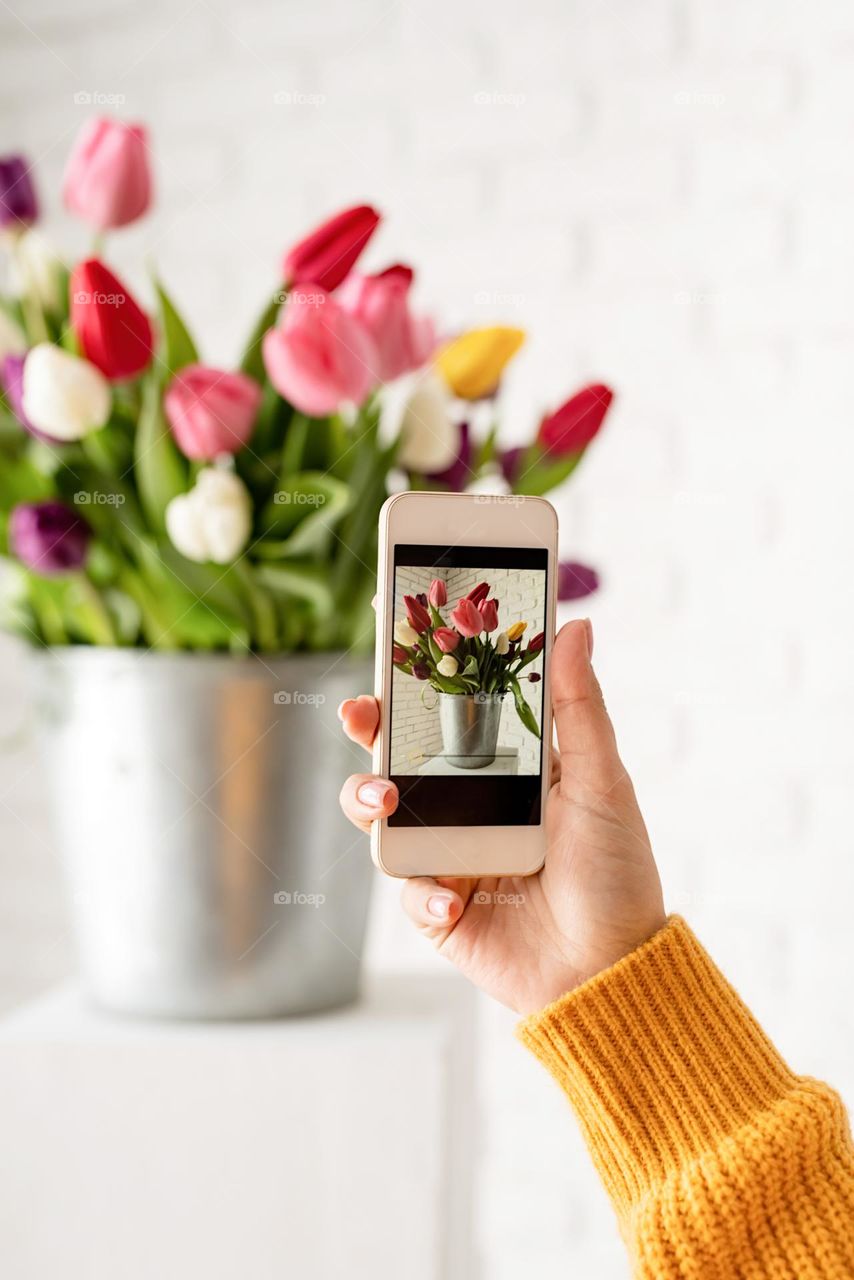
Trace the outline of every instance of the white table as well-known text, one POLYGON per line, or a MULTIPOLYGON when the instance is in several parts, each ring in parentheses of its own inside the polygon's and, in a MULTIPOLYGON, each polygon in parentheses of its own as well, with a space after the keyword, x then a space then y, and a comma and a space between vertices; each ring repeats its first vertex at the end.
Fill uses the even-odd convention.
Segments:
POLYGON ((514 748, 497 749, 495 760, 491 763, 475 770, 462 768, 449 764, 443 755, 434 756, 425 761, 417 770, 418 775, 462 776, 474 777, 498 774, 515 775, 518 771, 518 753, 514 748))
POLYGON ((463 981, 402 975, 374 980, 358 1008, 322 1017, 263 1023, 152 1023, 107 1016, 88 1009, 74 987, 60 989, 0 1021, 0 1228, 4 1275, 20 1280, 284 1280, 401 1280, 463 1280, 473 1274, 469 1237, 473 1148, 473 1003, 463 981))

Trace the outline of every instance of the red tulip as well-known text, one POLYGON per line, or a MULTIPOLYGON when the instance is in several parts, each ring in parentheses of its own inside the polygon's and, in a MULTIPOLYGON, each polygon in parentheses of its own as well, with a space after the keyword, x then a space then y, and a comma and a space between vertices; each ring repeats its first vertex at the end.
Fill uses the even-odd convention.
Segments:
POLYGON ((450 653, 457 647, 461 638, 457 631, 451 628, 441 627, 435 629, 433 633, 433 638, 440 649, 444 653, 450 653))
POLYGON ((530 641, 527 647, 527 651, 532 653, 540 651, 544 645, 544 632, 539 632, 530 641))
POLYGON ((480 606, 489 594, 490 588, 489 583, 481 582, 467 595, 466 599, 472 602, 476 607, 480 606))
POLYGON ((416 597, 409 595, 403 596, 409 622, 415 631, 421 634, 428 630, 431 625, 431 618, 426 608, 420 603, 416 597))
POLYGON ((447 590, 445 582, 439 579, 435 579, 431 583, 429 591, 429 601, 437 609, 443 607, 447 602, 447 590))
POLYGON ((478 636, 484 628, 481 613, 473 602, 468 598, 462 598, 450 615, 455 627, 462 636, 473 638, 478 636))
POLYGON ((283 262, 283 277, 289 285, 312 283, 327 291, 335 289, 348 275, 380 221, 380 214, 369 206, 358 206, 341 212, 323 224, 290 249, 283 262))
POLYGON ((613 392, 604 384, 591 384, 574 395, 552 414, 546 417, 541 424, 538 435, 539 442, 547 452, 558 455, 580 452, 589 444, 598 433, 613 398, 613 392))
POLYGON ((406 664, 409 660, 409 656, 405 648, 396 644, 393 647, 393 662, 396 664, 406 664))
POLYGON ((66 169, 63 187, 63 200, 68 209, 101 230, 122 227, 139 218, 149 207, 151 200, 151 178, 148 160, 147 136, 144 127, 106 118, 92 118, 84 123, 73 147, 66 169))
POLYGON ((151 324, 145 314, 119 279, 99 259, 89 259, 79 264, 73 271, 69 286, 71 324, 85 357, 111 381, 120 381, 137 376, 150 364, 154 341, 151 324))
POLYGON ((498 625, 498 601, 494 599, 484 601, 480 609, 483 626, 483 630, 489 633, 497 629, 498 625))

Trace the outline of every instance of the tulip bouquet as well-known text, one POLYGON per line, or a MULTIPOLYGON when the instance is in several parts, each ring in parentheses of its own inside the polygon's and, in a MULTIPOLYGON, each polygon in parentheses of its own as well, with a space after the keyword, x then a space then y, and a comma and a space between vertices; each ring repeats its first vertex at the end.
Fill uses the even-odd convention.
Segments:
MULTIPOLYGON (((500 378, 525 336, 515 329, 492 327, 441 340, 432 321, 411 309, 412 269, 398 263, 371 275, 354 270, 381 219, 368 205, 347 209, 286 251, 277 285, 233 370, 208 366, 162 283, 152 281, 152 308, 141 306, 104 258, 115 232, 146 213, 153 197, 145 129, 102 117, 86 123, 70 155, 63 188, 64 205, 96 231, 92 255, 66 267, 38 229, 38 203, 29 167, 21 157, 0 158, 0 218, 7 270, 0 308, 0 554, 5 559, 4 611, 7 624, 40 644, 70 643, 271 652, 371 645, 377 512, 390 489, 405 487, 545 494, 570 476, 602 424, 612 395, 602 384, 587 386, 542 420, 534 441, 520 448, 499 449, 494 424, 475 433, 472 416, 492 419, 500 378)), ((519 660, 460 630, 466 644, 462 673, 449 678, 425 652, 432 678, 468 680, 474 664, 494 662, 493 676, 512 684, 519 660)), ((588 594, 597 584, 595 572, 573 562, 560 567, 561 598, 588 594)))
POLYGON ((534 635, 525 646, 522 640, 528 625, 527 620, 517 620, 505 630, 499 630, 499 602, 490 596, 491 586, 482 581, 450 611, 447 622, 440 611, 447 603, 447 586, 441 579, 433 579, 428 593, 403 596, 407 617, 396 620, 394 628, 393 664, 397 670, 427 683, 440 693, 463 695, 491 694, 501 696, 512 692, 517 713, 524 727, 539 738, 540 728, 531 708, 523 696, 520 678, 536 684, 542 679, 539 673, 521 674, 541 653, 544 642, 544 631, 534 635))

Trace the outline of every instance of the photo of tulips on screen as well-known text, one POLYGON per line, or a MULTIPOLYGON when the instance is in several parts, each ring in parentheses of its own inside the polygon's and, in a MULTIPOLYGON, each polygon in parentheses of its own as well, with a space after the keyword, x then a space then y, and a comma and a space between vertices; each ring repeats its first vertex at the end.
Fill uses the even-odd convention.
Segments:
POLYGON ((398 824, 463 825, 500 825, 538 821, 542 754, 542 682, 545 635, 546 553, 540 549, 397 546, 395 562, 390 732, 390 773, 401 793, 398 824))

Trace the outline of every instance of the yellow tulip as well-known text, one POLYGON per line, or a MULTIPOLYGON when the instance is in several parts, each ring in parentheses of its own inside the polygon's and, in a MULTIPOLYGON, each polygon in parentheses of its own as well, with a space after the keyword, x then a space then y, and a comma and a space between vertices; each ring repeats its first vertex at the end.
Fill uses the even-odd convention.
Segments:
POLYGON ((450 389, 457 397, 468 400, 478 400, 490 394, 497 386, 505 367, 524 342, 526 333, 519 329, 497 326, 469 331, 451 342, 441 350, 436 358, 436 365, 450 389))
POLYGON ((509 640, 514 641, 520 639, 527 626, 527 622, 523 621, 518 621, 508 628, 506 633, 509 640))

